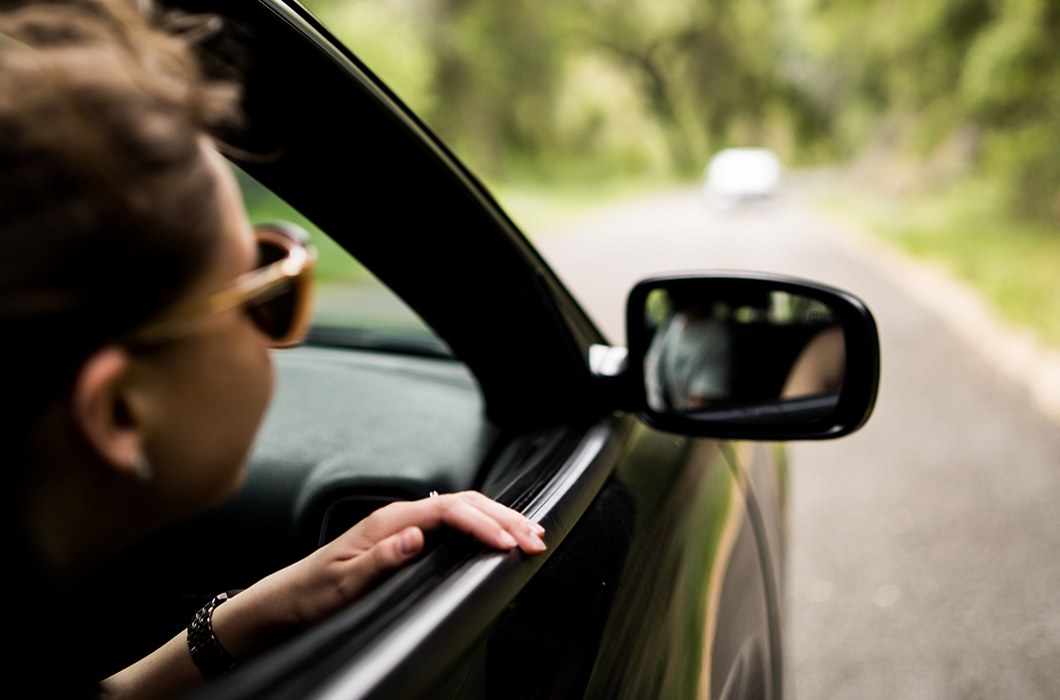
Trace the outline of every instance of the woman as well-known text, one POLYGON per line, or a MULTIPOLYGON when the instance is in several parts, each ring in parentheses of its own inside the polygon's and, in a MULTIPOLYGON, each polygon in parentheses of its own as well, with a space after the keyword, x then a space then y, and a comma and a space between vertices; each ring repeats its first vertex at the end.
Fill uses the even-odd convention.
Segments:
MULTIPOLYGON (((73 0, 15 5, 0 13, 0 318, 6 339, 0 352, 8 404, 19 409, 2 427, 9 457, 5 541, 10 569, 7 600, 16 601, 9 624, 21 642, 5 658, 12 678, 31 678, 36 695, 99 693, 93 682, 64 672, 77 662, 62 634, 61 614, 43 602, 119 551, 168 523, 227 498, 239 488, 249 447, 268 403, 273 378, 268 348, 294 341, 307 306, 298 304, 309 263, 304 247, 276 230, 264 234, 281 252, 282 262, 258 270, 258 240, 248 224, 232 174, 207 135, 209 129, 236 124, 236 87, 207 79, 192 56, 191 43, 210 24, 200 19, 136 8, 125 0, 73 0), (293 327, 279 326, 263 293, 283 289, 293 327)), ((148 657, 101 683, 108 697, 169 697, 256 655, 336 612, 422 550, 425 530, 451 526, 499 549, 520 548, 529 555, 544 551, 543 528, 480 494, 466 492, 381 508, 334 542, 227 600, 220 595, 183 631, 148 657)))

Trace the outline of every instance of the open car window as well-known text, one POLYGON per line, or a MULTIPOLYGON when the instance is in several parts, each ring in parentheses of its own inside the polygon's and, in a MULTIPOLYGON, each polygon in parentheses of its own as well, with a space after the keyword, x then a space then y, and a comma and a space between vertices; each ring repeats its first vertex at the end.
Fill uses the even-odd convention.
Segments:
POLYGON ((232 168, 239 184, 249 218, 254 225, 279 220, 295 223, 306 229, 319 253, 316 271, 313 325, 308 340, 309 344, 355 347, 433 356, 452 356, 447 345, 436 334, 413 310, 347 251, 308 219, 264 185, 233 163, 232 168))

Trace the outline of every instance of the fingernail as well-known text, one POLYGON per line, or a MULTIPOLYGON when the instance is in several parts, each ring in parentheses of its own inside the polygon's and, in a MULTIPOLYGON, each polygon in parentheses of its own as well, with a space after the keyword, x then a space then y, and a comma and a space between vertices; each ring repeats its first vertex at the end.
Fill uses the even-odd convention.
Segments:
POLYGON ((547 546, 541 537, 535 535, 534 538, 535 542, 538 544, 540 549, 543 550, 547 549, 547 546))
POLYGON ((415 553, 418 547, 418 538, 414 530, 410 528, 401 534, 398 544, 400 552, 404 555, 410 555, 415 553))
POLYGON ((506 531, 502 530, 498 538, 502 547, 509 548, 513 548, 517 546, 517 542, 511 534, 506 531))
POLYGON ((545 533, 545 529, 541 525, 537 523, 532 521, 528 521, 529 526, 532 532, 538 535, 542 535, 545 533))

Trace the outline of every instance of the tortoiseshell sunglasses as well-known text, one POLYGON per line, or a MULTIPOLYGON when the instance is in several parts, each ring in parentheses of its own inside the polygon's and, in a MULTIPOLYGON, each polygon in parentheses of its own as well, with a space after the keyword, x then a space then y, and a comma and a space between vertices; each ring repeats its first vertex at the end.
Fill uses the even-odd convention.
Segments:
POLYGON ((259 267, 238 277, 233 285, 200 301, 180 305, 127 336, 124 340, 131 343, 154 344, 175 339, 190 332, 197 321, 241 306, 264 336, 269 347, 280 348, 295 346, 303 341, 309 327, 312 304, 312 281, 317 252, 308 242, 308 235, 300 227, 286 223, 274 223, 255 227, 259 256, 259 267))

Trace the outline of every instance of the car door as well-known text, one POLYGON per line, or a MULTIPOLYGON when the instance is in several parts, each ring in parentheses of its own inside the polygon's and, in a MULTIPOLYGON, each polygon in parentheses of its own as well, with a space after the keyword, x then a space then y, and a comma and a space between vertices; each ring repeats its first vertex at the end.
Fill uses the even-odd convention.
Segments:
POLYGON ((443 344, 367 347, 364 339, 317 330, 314 346, 277 356, 281 389, 255 451, 247 488, 233 502, 154 538, 86 586, 82 609, 111 610, 118 580, 152 593, 135 620, 107 626, 114 639, 130 628, 179 629, 182 615, 219 590, 245 584, 292 560, 388 499, 424 497, 431 489, 478 488, 546 526, 549 552, 539 557, 497 552, 445 533, 433 537, 427 553, 335 618, 199 692, 201 698, 300 697, 780 697, 779 588, 781 462, 773 449, 676 436, 650 428, 614 402, 614 389, 590 364, 590 350, 607 342, 481 185, 408 110, 303 8, 276 0, 188 2, 182 8, 223 13, 230 31, 210 48, 245 64, 248 128, 229 139, 249 178, 279 197, 351 254, 412 308, 443 344))

